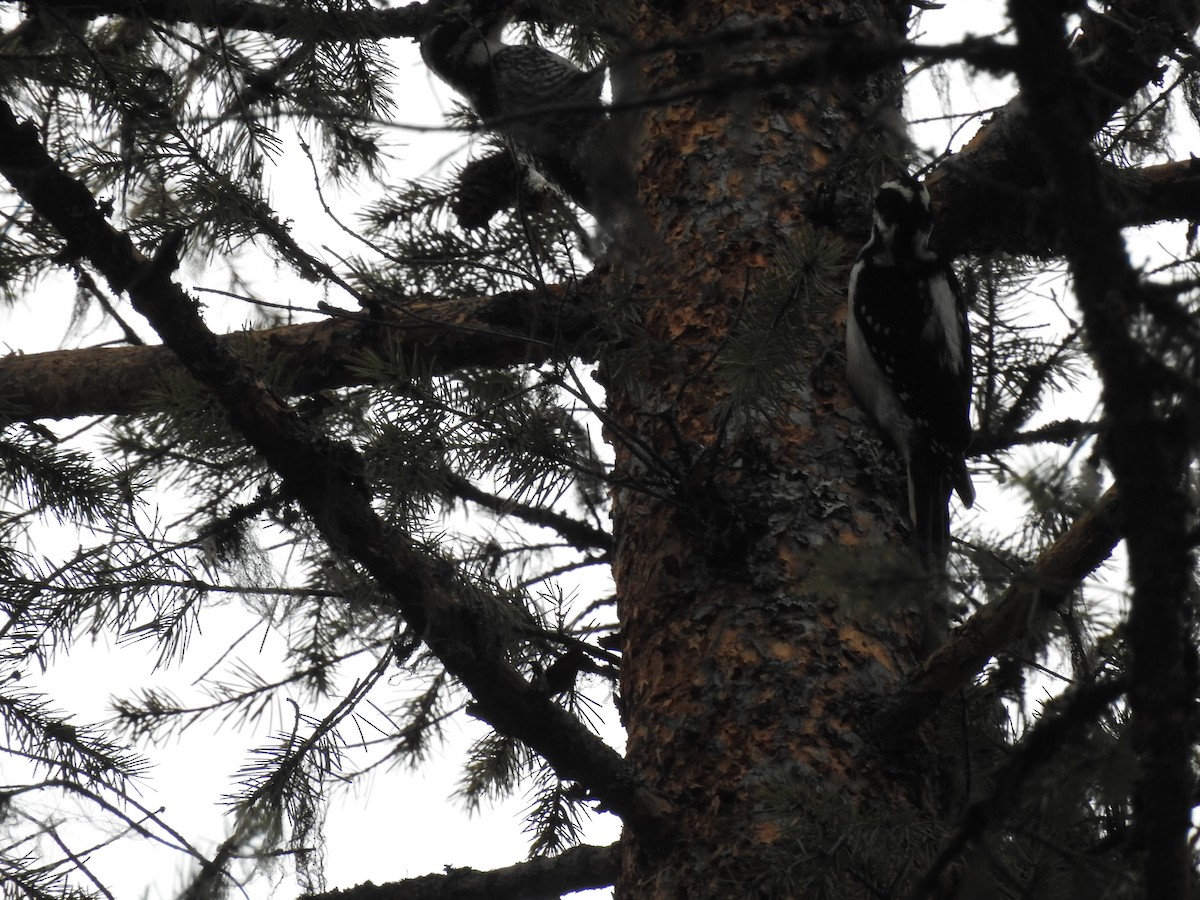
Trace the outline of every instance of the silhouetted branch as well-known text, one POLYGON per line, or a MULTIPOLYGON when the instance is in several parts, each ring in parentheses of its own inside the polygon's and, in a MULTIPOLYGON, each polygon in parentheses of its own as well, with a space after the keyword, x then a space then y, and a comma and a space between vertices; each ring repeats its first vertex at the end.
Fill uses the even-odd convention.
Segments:
MULTIPOLYGON (((1134 269, 1105 193, 1091 139, 1094 128, 1088 116, 1094 87, 1082 78, 1066 48, 1062 10, 1039 0, 1012 0, 1010 11, 1023 61, 1018 71, 1032 135, 1063 223, 1062 241, 1083 319, 1087 344, 1101 378, 1105 428, 1101 446, 1121 494, 1120 525, 1128 552, 1132 594, 1125 634, 1128 651, 1130 739, 1140 770, 1131 793, 1133 814, 1127 866, 1141 876, 1140 890, 1150 897, 1183 897, 1190 889, 1192 870, 1189 836, 1195 780, 1191 743, 1195 735, 1196 656, 1190 633, 1193 560, 1188 528, 1195 509, 1185 486, 1191 457, 1187 427, 1169 415, 1178 393, 1163 389, 1158 362, 1137 339, 1147 293, 1134 269)), ((1143 32, 1128 38, 1153 44, 1156 30, 1175 34, 1169 23, 1175 4, 1130 4, 1158 17, 1141 23, 1143 32)))
MULTIPOLYGON (((168 23, 189 23, 200 27, 259 31, 283 38, 313 40, 319 35, 327 41, 348 42, 389 37, 415 37, 424 19, 427 4, 415 2, 398 9, 377 9, 370 7, 332 11, 311 4, 283 6, 239 0, 38 0, 30 5, 42 12, 74 18, 95 18, 101 16, 124 16, 140 19, 153 19, 168 23)), ((16 6, 11 2, 5 2, 3 6, 16 6)))
POLYGON ((1006 435, 1000 435, 978 432, 973 435, 970 451, 972 456, 977 456, 1004 451, 1019 446, 1026 446, 1043 443, 1068 445, 1096 435, 1100 430, 1100 423, 1067 419, 1054 422, 1028 430, 1006 435))
POLYGON ((987 604, 961 626, 912 675, 901 690, 896 693, 877 721, 876 733, 888 741, 899 742, 912 733, 951 696, 975 678, 988 661, 1037 627, 1036 623, 1078 588, 1081 582, 1110 556, 1120 537, 1117 514, 1118 496, 1114 487, 1105 492, 1095 508, 1083 515, 1044 552, 1028 573, 1017 578, 1000 600, 987 604))
POLYGON ((908 894, 909 900, 941 895, 936 890, 945 870, 958 859, 965 848, 980 837, 1010 809, 1019 804, 1026 797, 1022 789, 1039 769, 1083 739, 1100 714, 1126 690, 1126 679, 1114 678, 1093 683, 1070 691, 1054 701, 1055 713, 1047 710, 1025 735, 1009 757, 988 779, 992 787, 990 795, 985 799, 974 802, 967 809, 959 827, 944 844, 937 857, 908 894))
POLYGON ((1114 213, 1119 223, 1124 227, 1147 225, 1162 221, 1175 220, 1195 221, 1200 218, 1200 159, 1190 158, 1159 165, 1135 169, 1103 170, 1110 180, 1107 192, 1114 200, 1114 213))
MULTIPOLYGON (((1041 257, 1062 255, 1061 232, 1064 223, 1046 191, 1029 187, 1005 191, 997 184, 987 188, 1005 197, 991 197, 992 207, 972 206, 979 201, 979 191, 941 177, 939 173, 930 176, 931 193, 937 208, 939 246, 952 255, 1002 250, 1008 253, 1041 257), (963 217, 972 216, 969 224, 963 217)), ((1200 160, 1189 159, 1141 168, 1101 167, 1104 193, 1119 227, 1134 227, 1174 220, 1192 221, 1200 218, 1200 160)))
POLYGON ((432 874, 381 885, 366 883, 353 888, 303 896, 302 900, 492 900, 509 897, 524 900, 556 900, 565 893, 611 885, 616 877, 618 862, 618 848, 616 844, 606 847, 576 846, 555 857, 537 858, 505 868, 483 872, 469 868, 448 868, 445 874, 432 874))
POLYGON ((500 514, 514 516, 532 524, 555 530, 575 547, 580 550, 595 549, 610 552, 614 546, 611 534, 568 516, 540 507, 515 502, 484 491, 473 484, 467 479, 452 473, 447 473, 442 476, 453 495, 477 504, 500 514))
MULTIPOLYGON (((949 158, 926 181, 938 212, 939 238, 946 251, 954 254, 998 248, 1038 255, 1057 254, 1060 216, 1044 195, 1046 172, 1030 149, 1040 138, 1030 121, 1027 86, 986 123, 962 151, 949 158)), ((1104 15, 1087 15, 1069 50, 1072 72, 1080 89, 1074 100, 1081 123, 1089 135, 1094 135, 1138 90, 1160 77, 1162 59, 1177 47, 1181 35, 1193 32, 1200 23, 1200 6, 1192 4, 1167 5, 1149 0, 1110 5, 1104 15), (1172 23, 1166 12, 1174 12, 1181 18, 1172 23)), ((1149 197, 1156 197, 1165 218, 1174 218, 1179 206, 1144 185, 1149 197)), ((1131 211, 1126 225, 1141 224, 1148 208, 1144 206, 1140 216, 1131 211)), ((1137 185, 1131 175, 1128 184, 1137 185)))

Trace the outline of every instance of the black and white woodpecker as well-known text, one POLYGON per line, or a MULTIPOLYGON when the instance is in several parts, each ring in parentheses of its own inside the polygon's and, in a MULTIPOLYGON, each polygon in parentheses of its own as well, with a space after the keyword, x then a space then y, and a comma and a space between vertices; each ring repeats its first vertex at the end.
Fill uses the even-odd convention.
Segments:
POLYGON ((973 505, 975 495, 964 457, 972 435, 969 417, 972 383, 970 338, 965 306, 958 282, 948 264, 928 245, 933 225, 929 193, 913 176, 883 184, 875 199, 871 236, 858 255, 850 274, 846 339, 848 381, 859 402, 898 449, 907 469, 909 513, 913 544, 926 568, 942 570, 950 545, 949 502, 952 490, 966 507, 973 505))
POLYGON ((589 160, 604 120, 600 98, 604 77, 604 68, 586 71, 554 52, 533 44, 505 44, 501 39, 502 30, 512 20, 511 3, 483 0, 447 3, 434 0, 420 43, 422 57, 431 70, 466 99, 485 124, 494 122, 517 161, 584 209, 592 210, 593 190, 589 160))

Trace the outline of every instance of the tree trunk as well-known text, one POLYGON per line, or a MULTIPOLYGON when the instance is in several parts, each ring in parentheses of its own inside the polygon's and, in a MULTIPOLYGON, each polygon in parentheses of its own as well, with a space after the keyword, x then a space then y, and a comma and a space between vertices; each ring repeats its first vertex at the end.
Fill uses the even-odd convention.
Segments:
MULTIPOLYGON (((615 492, 615 571, 624 644, 622 689, 630 762, 647 782, 676 805, 677 841, 650 847, 628 834, 617 897, 786 896, 829 876, 820 869, 863 809, 909 815, 933 802, 925 769, 880 756, 864 725, 870 704, 912 668, 927 640, 929 597, 923 579, 913 576, 908 597, 896 599, 896 572, 908 574, 896 504, 879 499, 898 485, 843 380, 843 284, 882 170, 870 164, 883 151, 897 174, 900 72, 893 69, 854 83, 759 86, 651 106, 642 125, 639 180, 648 234, 630 280, 639 329, 621 351, 605 358, 617 453, 616 483, 651 487, 615 492), (823 263, 814 247, 840 246, 832 291, 804 279, 774 313, 795 328, 796 378, 775 410, 750 409, 733 395, 725 357, 766 301, 764 285, 779 277, 781 247, 811 250, 810 272, 823 263), (807 861, 797 855, 801 844, 818 857, 807 861)), ((643 6, 633 36, 642 46, 684 40, 695 48, 651 57, 640 89, 652 96, 665 85, 766 71, 804 46, 798 32, 850 26, 863 35, 899 37, 904 25, 894 4, 711 2, 690 3, 678 16, 643 6), (750 40, 703 42, 722 29, 758 28, 750 40)), ((853 865, 852 884, 875 878, 868 865, 853 865)))

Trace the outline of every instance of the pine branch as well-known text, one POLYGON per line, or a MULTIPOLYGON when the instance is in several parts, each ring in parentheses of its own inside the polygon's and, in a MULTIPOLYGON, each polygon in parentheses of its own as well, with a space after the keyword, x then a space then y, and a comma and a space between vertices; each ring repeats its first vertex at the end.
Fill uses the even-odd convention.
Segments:
MULTIPOLYGON (((54 14, 76 18, 116 16, 209 28, 257 31, 279 38, 340 43, 391 38, 418 38, 427 21, 430 3, 412 2, 398 9, 319 10, 310 5, 282 7, 244 0, 38 0, 25 6, 54 14)), ((710 43, 725 46, 747 40, 757 42, 772 38, 805 37, 817 42, 816 50, 777 72, 763 71, 744 77, 724 77, 703 91, 741 90, 776 85, 804 77, 828 78, 834 75, 860 75, 905 59, 941 60, 960 59, 978 68, 1008 72, 1012 63, 1012 47, 989 39, 971 37, 954 44, 942 46, 824 34, 783 26, 765 35, 762 29, 726 29, 710 37, 710 43)), ((683 47, 677 42, 665 41, 650 47, 632 49, 639 56, 699 47, 702 42, 690 41, 683 47)), ((518 20, 542 20, 545 12, 528 3, 518 13, 518 20)), ((673 96, 648 98, 637 105, 654 105, 678 98, 673 96)), ((696 89, 689 87, 687 96, 697 96, 696 89)), ((0 0, 0 5, 14 5, 12 0, 0 0)))
MULTIPOLYGON (((1036 188, 1045 181, 1038 166, 1029 164, 1027 149, 1033 140, 1024 118, 1025 99, 1019 95, 987 123, 964 151, 951 158, 927 179, 934 203, 939 209, 939 240, 951 255, 997 248, 1039 256, 1056 255, 1059 224, 1054 208, 1036 188)), ((281 38, 338 42, 419 36, 428 4, 413 3, 396 10, 364 9, 332 13, 307 7, 282 8, 243 0, 39 0, 37 8, 74 16, 120 15, 171 23, 259 31, 281 38)), ((976 68, 1010 72, 1014 58, 1011 46, 978 37, 945 46, 807 33, 808 50, 777 67, 746 72, 723 72, 719 77, 693 83, 681 83, 665 91, 629 98, 606 107, 609 113, 637 109, 688 99, 770 89, 781 84, 828 81, 838 77, 859 77, 901 60, 941 61, 960 60, 976 68)), ((1089 18, 1071 50, 1090 92, 1080 101, 1095 132, 1122 104, 1161 73, 1159 60, 1178 45, 1180 33, 1195 29, 1200 13, 1169 28, 1155 3, 1145 0, 1089 18)), ((1111 171, 1113 196, 1121 199, 1120 221, 1129 227, 1169 219, 1196 217, 1200 172, 1182 173, 1190 161, 1133 172, 1111 171)), ((492 122, 497 126, 554 112, 595 111, 561 104, 509 114, 492 122)), ((729 29, 712 38, 725 43, 764 39, 763 33, 729 29)), ((674 49, 671 44, 630 49, 626 62, 674 49)), ((766 37, 797 36, 783 29, 766 37)))
POLYGON ((1024 788, 1031 778, 1057 757, 1082 740, 1102 712, 1125 692, 1128 686, 1125 678, 1111 678, 1074 689, 1057 701, 1058 713, 1043 715, 1024 737, 1006 762, 990 775, 992 790, 987 798, 974 802, 967 808, 959 828, 944 844, 937 857, 906 896, 911 900, 942 895, 937 889, 948 867, 954 863, 969 844, 977 840, 1005 814, 1025 797, 1024 788))
MULTIPOLYGON (((230 335, 218 339, 224 345, 265 361, 267 369, 289 373, 291 391, 298 395, 363 383, 363 376, 353 363, 367 352, 388 358, 398 353, 423 359, 433 374, 448 374, 467 367, 503 367, 591 355, 587 337, 595 321, 587 308, 588 285, 575 289, 552 287, 466 298, 416 297, 399 304, 378 304, 370 315, 336 316, 322 321, 230 335)), ((26 421, 92 415, 118 415, 143 413, 161 386, 179 378, 184 370, 168 347, 156 346, 90 348, 0 357, 0 421, 26 421)))
MULTIPOLYGON (((236 29, 264 32, 280 38, 302 40, 319 39, 338 43, 383 38, 416 37, 425 18, 427 3, 413 2, 400 9, 321 10, 310 4, 281 6, 244 0, 37 0, 23 4, 34 11, 76 18, 92 18, 111 15, 142 19, 148 18, 168 23, 185 23, 207 28, 236 29)), ((2 6, 18 5, 8 0, 2 6)))
POLYGON ((878 717, 876 732, 890 742, 899 742, 912 733, 949 698, 981 671, 986 662, 1026 635, 1037 622, 1077 589, 1080 583, 1110 556, 1120 537, 1117 515, 1118 496, 1115 487, 1105 491, 1096 507, 1076 520, 1069 529, 1043 553, 1026 575, 1017 578, 1002 598, 985 606, 960 627, 912 675, 878 717))
MULTIPOLYGON (((987 248, 1042 254, 1051 252, 1049 238, 1056 235, 1060 223, 1057 216, 1047 223, 1045 216, 1029 218, 1030 192, 1045 184, 1045 172, 1029 151, 1040 137, 1030 125, 1028 89, 1023 89, 977 133, 963 151, 950 158, 926 180, 934 203, 939 208, 938 233, 946 251, 955 254, 987 248)), ((1078 112, 1089 135, 1098 132, 1121 106, 1161 74, 1160 60, 1176 48, 1181 34, 1193 32, 1200 23, 1200 5, 1171 5, 1179 12, 1180 20, 1169 24, 1161 2, 1138 0, 1110 7, 1106 14, 1086 17, 1083 30, 1070 46, 1071 64, 1079 85, 1078 112)), ((1043 197, 1038 204, 1049 209, 1043 197)))
MULTIPOLYGON (((1130 261, 1119 227, 1106 204, 1086 113, 1092 86, 1080 77, 1067 50, 1062 11, 1039 0, 1012 0, 1010 8, 1022 57, 1018 75, 1053 199, 1062 208, 1064 254, 1069 264, 1091 354, 1101 379, 1106 423, 1101 445, 1121 494, 1120 523, 1126 542, 1133 593, 1127 624, 1130 738, 1141 769, 1132 790, 1133 823, 1127 865, 1141 876, 1140 889, 1149 897, 1184 897, 1194 876, 1189 834, 1195 780, 1191 746, 1195 733, 1195 652, 1190 633, 1193 558, 1188 529, 1194 506, 1185 486, 1192 457, 1185 426, 1168 413, 1179 394, 1162 390, 1156 365, 1147 365, 1146 349, 1135 340, 1147 293, 1130 261)), ((1149 8, 1168 23, 1174 4, 1156 3, 1149 8)), ((1148 27, 1130 38, 1153 43, 1153 29, 1148 27)))
POLYGON ((970 452, 972 456, 980 456, 992 453, 998 453, 1020 446, 1027 446, 1043 443, 1051 443, 1067 446, 1097 435, 1101 429, 1100 423, 1095 422, 1066 419, 1053 422, 1025 431, 1019 431, 1004 435, 986 432, 976 432, 972 437, 970 452))
POLYGON ((555 857, 537 858, 505 868, 484 872, 469 868, 448 868, 445 874, 433 874, 382 885, 375 885, 368 882, 353 888, 303 896, 302 900, 490 900, 501 897, 518 897, 524 900, 557 900, 563 894, 586 889, 607 887, 613 883, 618 869, 618 848, 616 844, 606 847, 576 846, 555 857))
POLYGON ((514 502, 483 491, 467 479, 452 473, 442 475, 452 493, 459 498, 470 501, 500 514, 515 516, 529 523, 553 529, 576 548, 582 550, 596 549, 611 553, 613 542, 611 534, 568 516, 537 506, 514 502))
POLYGON ((85 187, 63 171, 42 146, 33 123, 19 124, 7 103, 0 101, 0 171, 23 198, 63 236, 71 253, 89 260, 118 292, 128 292, 133 307, 146 317, 190 374, 210 390, 233 424, 281 478, 285 489, 303 507, 331 549, 368 571, 394 603, 395 608, 474 698, 473 713, 534 749, 564 778, 574 780, 631 826, 654 836, 665 833, 666 802, 641 787, 618 753, 521 676, 503 657, 473 595, 450 564, 425 555, 408 534, 385 527, 372 508, 361 457, 348 445, 330 440, 268 390, 242 362, 202 321, 196 302, 171 280, 171 268, 141 254, 127 235, 112 228, 85 187))

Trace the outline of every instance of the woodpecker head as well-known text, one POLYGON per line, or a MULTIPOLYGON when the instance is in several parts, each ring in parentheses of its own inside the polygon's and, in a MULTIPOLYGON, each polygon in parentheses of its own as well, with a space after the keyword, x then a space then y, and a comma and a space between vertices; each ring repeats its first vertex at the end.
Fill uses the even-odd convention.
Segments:
POLYGON ((882 185, 875 199, 874 208, 872 242, 882 242, 896 257, 926 259, 931 256, 928 243, 932 228, 932 221, 930 197, 924 186, 915 177, 909 176, 900 180, 888 182, 882 185))
POLYGON ((420 44, 422 58, 432 71, 457 90, 471 96, 471 89, 479 78, 478 72, 488 67, 493 46, 498 44, 506 19, 500 10, 491 4, 484 6, 458 0, 451 2, 436 1, 429 4, 426 20, 421 31, 420 44))

